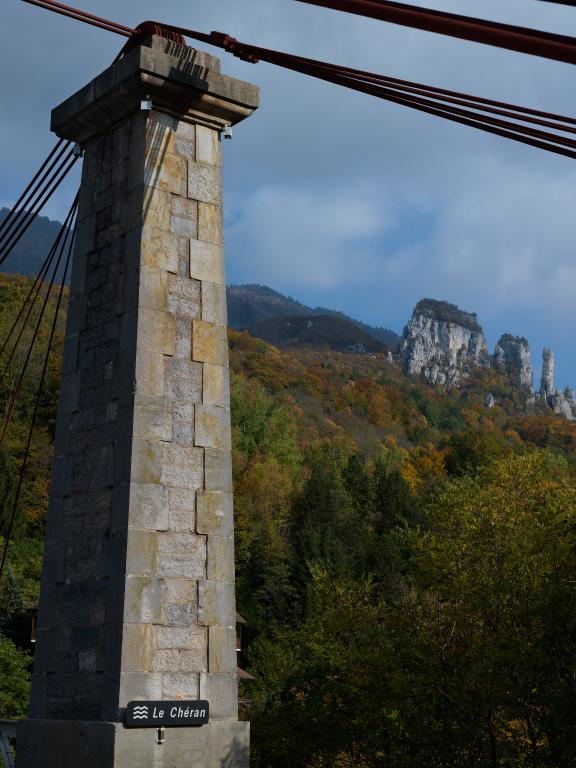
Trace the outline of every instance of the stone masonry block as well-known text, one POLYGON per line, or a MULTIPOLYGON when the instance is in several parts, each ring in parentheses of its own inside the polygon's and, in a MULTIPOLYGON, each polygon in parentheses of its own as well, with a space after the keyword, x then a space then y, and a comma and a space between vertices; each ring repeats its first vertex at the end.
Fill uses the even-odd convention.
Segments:
POLYGON ((170 232, 171 218, 171 196, 169 192, 158 188, 148 187, 144 191, 144 198, 142 203, 142 190, 138 189, 133 192, 134 204, 138 206, 138 211, 141 221, 136 221, 134 226, 138 226, 140 223, 166 232, 170 232))
POLYGON ((136 357, 135 376, 135 380, 131 383, 133 388, 136 388, 139 395, 152 398, 163 397, 165 392, 165 360, 170 359, 159 353, 152 352, 148 350, 139 350, 136 357))
POLYGON ((124 623, 163 623, 163 592, 162 581, 157 578, 147 577, 127 576, 125 581, 124 618, 124 623))
POLYGON ((78 651, 78 669, 80 673, 84 672, 91 673, 99 671, 97 668, 97 653, 96 649, 88 649, 90 650, 78 651))
POLYGON ((191 672, 169 672, 162 674, 162 698, 167 699, 199 699, 199 674, 191 672))
POLYGON ((214 365, 205 363, 203 367, 203 403, 206 405, 214 405, 226 408, 230 407, 230 386, 229 371, 227 367, 214 365))
POLYGON ((223 253, 222 246, 212 243, 191 239, 190 242, 190 276, 195 279, 225 285, 225 274, 223 253))
POLYGON ((132 480, 137 483, 152 484, 159 483, 163 472, 162 459, 162 443, 155 441, 140 439, 134 439, 132 449, 132 480))
POLYGON ((233 503, 231 494, 214 491, 201 491, 197 493, 197 504, 196 527, 198 533, 222 536, 228 536, 232 535, 234 522, 233 517, 233 503))
POLYGON ((193 446, 172 445, 165 443, 163 447, 161 482, 167 485, 196 490, 202 487, 204 478, 203 465, 203 449, 193 446))
POLYGON ((231 450, 231 434, 230 413, 229 409, 210 405, 197 405, 195 412, 195 441, 196 445, 223 450, 231 450))
POLYGON ((209 661, 208 670, 211 673, 235 673, 237 665, 236 638, 236 630, 232 627, 224 627, 210 626, 208 629, 209 633, 208 646, 208 657, 209 661))
POLYGON ((232 537, 225 537, 209 535, 207 538, 207 579, 214 581, 234 581, 235 575, 234 540, 232 537))
MULTIPOLYGON (((193 507, 176 505, 170 504, 169 516, 170 524, 170 531, 187 533, 195 531, 195 508, 193 507)), ((194 495, 194 492, 187 489, 177 488, 171 488, 169 492, 176 491, 184 491, 190 495, 194 495)))
POLYGON ((166 358, 165 363, 166 391, 166 395, 176 401, 183 401, 193 403, 197 403, 201 401, 202 380, 202 366, 195 362, 180 358, 166 358))
POLYGON ((154 647, 157 649, 174 649, 189 650, 206 653, 208 639, 207 627, 175 627, 153 626, 154 636, 154 647))
POLYGON ((172 315, 164 312, 142 308, 141 307, 138 316, 138 335, 137 344, 139 349, 145 349, 166 355, 174 355, 176 334, 175 319, 172 315))
POLYGON ((179 122, 175 117, 162 112, 152 111, 147 116, 145 123, 137 128, 137 136, 145 136, 147 146, 151 148, 157 148, 165 150, 169 150, 169 143, 173 137, 177 130, 179 122))
POLYGON ((202 284, 202 320, 207 322, 225 326, 227 325, 226 288, 224 285, 212 283, 205 281, 202 284))
POLYGON ((235 583, 208 581, 199 582, 198 603, 198 619, 200 624, 207 626, 222 626, 235 627, 235 583))
POLYGON ((140 576, 153 576, 156 572, 157 533, 152 531, 130 529, 128 533, 128 540, 126 560, 126 574, 140 576))
POLYGON ((183 358, 190 360, 192 355, 192 325, 190 320, 185 317, 180 316, 176 316, 176 346, 175 353, 176 357, 183 358))
POLYGON ((200 362, 205 362, 226 367, 228 364, 228 343, 226 329, 224 326, 216 325, 202 321, 194 321, 192 331, 193 335, 192 348, 193 360, 200 362))
POLYGON ((191 161, 188 164, 188 197, 199 201, 219 205, 221 204, 221 176, 219 168, 212 167, 201 163, 191 161))
POLYGON ((79 406, 80 388, 80 372, 63 375, 60 386, 59 405, 59 412, 64 415, 73 413, 78 410, 79 406))
MULTIPOLYGON (((186 140, 193 144, 195 143, 196 129, 196 124, 183 120, 177 120, 175 129, 177 136, 182 139, 186 140)), ((209 63, 206 57, 201 65, 199 61, 200 66, 208 66, 213 69, 217 60, 214 59, 209 63)), ((199 53, 197 50, 195 56, 199 53)))
POLYGON ((204 126, 197 126, 196 131, 196 159, 198 162, 217 167, 221 165, 221 145, 219 136, 217 131, 204 126))
POLYGON ((189 513, 192 518, 195 513, 196 505, 195 492, 189 490, 184 488, 169 488, 169 504, 170 512, 181 511, 189 513))
POLYGON ((172 532, 160 533, 155 535, 158 543, 158 551, 163 554, 171 554, 182 558, 201 559, 205 559, 205 537, 194 533, 172 532))
POLYGON ((206 203, 198 203, 198 240, 218 245, 222 245, 224 238, 224 232, 221 207, 217 205, 213 205, 206 203))
POLYGON ((206 569, 206 541, 204 537, 186 533, 162 533, 159 543, 158 562, 158 574, 163 577, 174 578, 201 579, 205 577, 206 569))
POLYGON ((198 591, 197 580, 184 578, 166 578, 164 581, 166 602, 171 604, 192 605, 197 605, 198 591))
POLYGON ((189 238, 179 237, 179 275, 188 278, 190 275, 190 269, 189 238))
POLYGON ((172 196, 171 209, 172 216, 187 218, 197 223, 198 211, 198 205, 197 201, 182 197, 176 196, 172 196))
POLYGON ((174 421, 172 441, 183 446, 189 445, 193 445, 194 441, 194 423, 178 421, 174 421))
POLYGON ((167 271, 176 274, 178 273, 178 235, 167 233, 148 226, 143 226, 141 233, 141 240, 140 251, 141 265, 167 271))
POLYGON ((168 290, 168 307, 169 311, 177 316, 192 320, 200 317, 200 283, 197 281, 172 275, 170 275, 168 290))
POLYGON ((168 649, 155 651, 153 655, 153 667, 154 671, 165 672, 172 672, 195 673, 207 671, 207 656, 206 647, 199 649, 188 650, 168 649))
POLYGON ((189 160, 195 160, 195 146, 193 140, 192 142, 177 135, 174 138, 174 152, 178 155, 189 160))
POLYGON ((42 578, 48 581, 58 583, 64 581, 65 549, 65 545, 63 541, 47 541, 45 545, 43 569, 42 578))
POLYGON ((202 487, 203 479, 202 469, 196 465, 192 466, 172 465, 165 465, 162 469, 161 482, 168 486, 173 486, 192 490, 196 490, 202 487))
POLYGON ((238 715, 237 696, 237 678, 235 673, 202 673, 200 676, 200 696, 210 702, 210 720, 237 719, 238 715))
POLYGON ((200 301, 200 282, 184 277, 170 275, 168 285, 169 293, 174 294, 179 294, 187 297, 192 301, 199 305, 200 301))
POLYGON ((151 485, 136 483, 132 483, 130 487, 130 508, 129 525, 133 528, 151 531, 164 531, 168 529, 168 490, 161 485, 151 485))
POLYGON ((198 229, 196 220, 190 218, 177 216, 172 215, 171 220, 170 229, 172 233, 182 237, 196 238, 198 229))
POLYGON ((66 337, 64 345, 62 371, 62 375, 68 375, 72 374, 76 371, 78 363, 79 339, 79 333, 69 333, 66 337))
POLYGON ((231 455, 229 451, 222 451, 210 448, 205 448, 205 475, 204 488, 208 491, 215 491, 232 492, 232 470, 231 455))
POLYGON ((139 303, 141 308, 159 311, 165 311, 167 307, 168 281, 169 274, 156 268, 146 267, 142 267, 140 271, 140 282, 139 303))
POLYGON ((137 437, 151 440, 170 441, 172 438, 172 414, 168 407, 167 401, 162 398, 152 398, 147 401, 134 406, 133 435, 137 437))
MULTIPOLYGON (((163 762, 165 767, 178 765, 182 755, 186 755, 186 765, 201 768, 249 768, 249 723, 226 720, 216 720, 200 728, 183 728, 167 729, 165 743, 160 746, 156 745, 154 729, 147 729, 150 733, 143 733, 137 729, 123 729, 116 732, 116 749, 117 761, 114 768, 158 768, 163 762)), ((39 768, 27 764, 22 768, 39 768)), ((85 768, 97 768, 91 764, 85 768)), ((56 768, 52 765, 45 768, 56 768)))
POLYGON ((133 700, 158 700, 162 698, 162 675, 159 673, 153 673, 150 669, 145 672, 127 672, 123 671, 120 675, 119 702, 119 707, 126 707, 129 702, 133 700))
POLYGON ((187 627, 197 623, 197 606, 195 603, 187 604, 175 604, 167 603, 165 607, 165 624, 168 626, 174 626, 187 627))
POLYGON ((153 649, 152 642, 154 625, 148 624, 132 624, 128 623, 123 625, 122 634, 122 654, 121 663, 123 672, 148 672, 153 671, 152 663, 153 655, 153 649))
MULTIPOLYGON (((146 154, 144 172, 144 182, 145 186, 157 188, 164 191, 182 195, 185 176, 186 162, 180 155, 169 152, 163 148, 149 147, 146 154)), ((198 180, 197 187, 201 192, 209 180, 198 180)), ((166 142, 168 145, 169 138, 166 142)))

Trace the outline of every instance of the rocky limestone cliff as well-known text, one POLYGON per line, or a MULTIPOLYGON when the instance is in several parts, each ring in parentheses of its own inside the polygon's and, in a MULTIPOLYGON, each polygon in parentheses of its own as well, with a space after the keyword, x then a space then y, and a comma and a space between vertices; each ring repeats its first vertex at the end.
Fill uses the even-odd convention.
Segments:
POLYGON ((467 376, 470 368, 487 363, 488 355, 486 342, 482 329, 478 323, 476 314, 464 312, 455 305, 430 299, 424 299, 415 306, 411 320, 404 329, 400 349, 400 353, 407 372, 414 376, 422 376, 431 384, 440 385, 457 386, 463 377, 467 376))
POLYGON ((496 345, 494 353, 494 360, 496 365, 500 365, 517 372, 519 386, 532 388, 533 384, 533 372, 531 364, 531 354, 528 341, 524 337, 513 336, 509 334, 504 334, 500 339, 496 345))
POLYGON ((548 404, 556 414, 562 416, 571 421, 576 421, 576 406, 573 387, 568 387, 562 392, 556 389, 554 381, 554 353, 549 349, 544 349, 542 357, 543 362, 539 398, 548 404))
MULTIPOLYGON (((571 421, 576 421, 576 397, 573 389, 569 386, 562 392, 556 389, 554 382, 554 353, 549 349, 543 349, 542 375, 539 392, 533 392, 533 374, 529 342, 523 337, 504 334, 496 345, 493 357, 488 354, 485 338, 475 313, 470 313, 460 310, 456 305, 430 299, 424 299, 415 306, 411 320, 405 327, 400 347, 400 354, 405 370, 409 375, 423 379, 432 385, 459 386, 475 367, 482 365, 506 369, 524 392, 526 406, 531 409, 538 403, 549 407, 557 414, 571 421)), ((497 404, 492 393, 486 393, 485 406, 491 408, 497 404)))

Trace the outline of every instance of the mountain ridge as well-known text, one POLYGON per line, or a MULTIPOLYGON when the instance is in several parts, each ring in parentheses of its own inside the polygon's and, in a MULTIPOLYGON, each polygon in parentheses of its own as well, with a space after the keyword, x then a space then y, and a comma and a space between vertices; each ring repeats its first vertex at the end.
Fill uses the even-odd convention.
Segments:
MULTIPOLYGON (((270 329, 263 323, 281 318, 313 317, 336 318, 354 324, 361 332, 353 343, 363 343, 364 333, 388 349, 396 350, 401 338, 394 331, 380 327, 374 327, 353 318, 338 310, 333 310, 321 307, 312 308, 267 286, 258 284, 234 285, 227 287, 228 307, 228 324, 232 329, 253 331, 257 336, 264 331, 269 335, 265 338, 270 339, 270 329)), ((333 334, 339 326, 349 331, 349 327, 339 323, 334 323, 333 334)), ((276 329, 277 323, 272 323, 270 327, 276 329)), ((324 319, 324 326, 329 325, 328 321, 324 319)))

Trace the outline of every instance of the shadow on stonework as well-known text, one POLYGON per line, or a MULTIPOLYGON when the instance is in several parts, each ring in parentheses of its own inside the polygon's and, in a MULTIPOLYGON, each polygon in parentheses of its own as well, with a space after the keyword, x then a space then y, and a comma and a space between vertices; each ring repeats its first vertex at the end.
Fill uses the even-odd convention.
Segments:
POLYGON ((235 738, 231 745, 227 755, 223 757, 220 763, 221 768, 248 768, 249 764, 249 757, 250 751, 248 745, 237 738, 235 738))
POLYGON ((157 115, 154 119, 147 122, 146 129, 146 151, 144 167, 144 187, 145 191, 143 205, 145 222, 147 220, 150 208, 154 195, 154 190, 158 183, 169 144, 171 132, 170 127, 166 124, 166 120, 174 122, 174 119, 163 115, 157 115))

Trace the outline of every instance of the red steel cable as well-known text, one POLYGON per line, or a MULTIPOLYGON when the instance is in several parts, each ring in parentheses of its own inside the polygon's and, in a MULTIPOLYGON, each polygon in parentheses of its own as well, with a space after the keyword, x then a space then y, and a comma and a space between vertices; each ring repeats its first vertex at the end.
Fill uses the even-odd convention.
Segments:
MULTIPOLYGON (((0 437, 0 445, 2 442, 7 428, 10 421, 19 391, 37 336, 42 319, 45 312, 52 287, 54 282, 65 244, 70 233, 70 224, 76 211, 78 204, 78 195, 77 195, 67 216, 65 221, 62 225, 57 239, 51 249, 52 261, 56 253, 60 248, 60 253, 55 267, 52 276, 33 335, 24 363, 16 389, 11 399, 0 437), (64 243, 61 245, 62 238, 64 235, 64 243)), ((41 287, 40 285, 37 293, 29 308, 28 312, 5 367, 0 377, 0 384, 3 382, 18 345, 29 320, 31 312, 41 287)))
POLYGON ((423 99, 411 96, 402 96, 407 92, 399 90, 395 91, 388 88, 362 84, 344 77, 335 75, 323 75, 321 69, 317 75, 311 70, 302 70, 304 74, 310 74, 346 87, 386 99, 401 98, 406 104, 411 106, 420 105, 433 106, 451 114, 475 118, 487 125, 493 125, 515 130, 521 133, 550 141, 552 140, 560 144, 576 149, 576 140, 513 123, 478 114, 470 110, 465 110, 449 106, 441 102, 430 99, 423 99))
MULTIPOLYGON (((576 125, 576 119, 561 116, 456 92, 352 69, 300 57, 290 57, 315 66, 320 65, 339 74, 348 74, 392 85, 406 86, 406 92, 410 87, 449 97, 444 100, 458 99, 475 102, 474 108, 481 109, 480 104, 496 108, 483 110, 511 117, 510 113, 499 111, 503 109, 522 113, 527 116, 526 121, 573 132, 573 130, 547 121, 551 120, 576 125), (534 118, 544 118, 545 122, 534 118)), ((248 61, 254 62, 261 58, 269 60, 266 56, 289 55, 241 43, 223 33, 212 32, 210 35, 174 25, 146 22, 147 25, 156 25, 203 42, 219 46, 248 61)), ((138 33, 125 26, 64 5, 54 0, 23 0, 57 12, 65 11, 78 20, 103 22, 112 31, 138 33)), ((455 18, 498 28, 502 28, 529 33, 550 38, 549 34, 523 28, 481 21, 434 11, 430 13, 445 17, 455 18)), ((390 3, 386 0, 333 0, 334 2, 369 3, 376 5, 416 10, 412 7, 397 3, 390 3)), ((562 38, 576 45, 576 38, 562 38)), ((451 103, 462 104, 460 100, 451 103)), ((317 0, 322 3, 330 0, 317 0)), ((551 35, 555 39, 562 37, 551 35)), ((299 0, 305 3, 309 0, 299 0)))
MULTIPOLYGON (((20 470, 17 488, 13 502, 11 515, 8 527, 5 533, 2 557, 0 564, 0 580, 3 573, 7 557, 10 539, 12 534, 27 465, 34 431, 45 381, 47 369, 61 307, 64 289, 71 259, 74 237, 74 232, 70 241, 64 271, 56 305, 42 371, 35 401, 34 409, 24 454, 20 470)), ((76 207, 78 197, 75 201, 76 207)))
POLYGON ((7 243, 4 243, 0 248, 0 265, 6 260, 14 248, 34 221, 36 216, 43 208, 75 164, 78 158, 71 153, 63 160, 59 167, 47 186, 42 191, 43 197, 41 197, 32 210, 28 211, 9 238, 7 243))
MULTIPOLYGON (((324 73, 320 70, 316 73, 310 70, 301 73, 309 75, 376 96, 385 100, 397 103, 471 127, 477 128, 496 135, 507 138, 574 159, 576 159, 576 152, 569 149, 564 149, 556 143, 568 146, 576 146, 576 141, 528 128, 523 128, 507 121, 494 120, 467 110, 455 110, 437 103, 420 100, 410 96, 394 95, 386 89, 379 89, 363 84, 346 81, 342 78, 324 73)), ((296 71, 301 71, 295 66, 290 68, 296 71)))
MULTIPOLYGON (((222 33, 212 32, 209 38, 209 42, 230 52, 244 60, 255 62, 261 60, 347 87, 454 121, 527 144, 575 159, 576 154, 568 149, 562 149, 560 145, 571 147, 576 146, 570 139, 504 121, 495 120, 468 110, 458 110, 441 103, 442 91, 428 86, 422 86, 423 90, 430 91, 431 97, 440 100, 435 102, 425 101, 407 95, 401 96, 386 88, 372 86, 368 81, 386 82, 386 78, 314 60, 297 57, 242 43, 222 33), (348 76, 350 72, 359 73, 363 78, 354 79, 348 76)), ((576 122, 573 118, 567 118, 549 113, 537 113, 547 115, 559 123, 567 123, 570 127, 556 125, 551 126, 560 130, 572 132, 572 127, 576 122)), ((174 29, 187 36, 195 38, 200 37, 199 33, 179 27, 174 29)), ((466 97, 473 109, 485 109, 481 104, 473 103, 475 97, 466 97)), ((537 112, 524 108, 518 108, 507 104, 512 110, 528 114, 537 112)), ((525 119, 520 115, 507 113, 502 113, 516 120, 525 119)), ((499 104, 485 99, 484 103, 499 104)), ((395 81, 399 83, 408 81, 395 81)))
POLYGON ((415 28, 440 34, 572 64, 576 64, 576 39, 572 37, 468 17, 385 0, 296 0, 296 1, 363 16, 408 27, 415 28))
MULTIPOLYGON (((0 236, 8 225, 13 216, 20 214, 19 208, 22 202, 26 197, 50 161, 64 141, 64 139, 59 139, 59 140, 51 151, 48 156, 13 206, 9 213, 0 225, 0 236)), ((26 207, 27 203, 22 204, 23 209, 26 207)))
MULTIPOLYGON (((12 325, 11 328, 0 349, 0 360, 11 338, 13 333, 26 309, 33 293, 36 289, 36 294, 30 305, 27 317, 28 318, 32 307, 37 298, 40 287, 48 271, 53 258, 54 250, 53 252, 54 245, 53 245, 33 283, 28 294, 21 307, 19 312, 12 325)), ((24 325, 27 323, 25 319, 24 325)))
POLYGON ((30 207, 32 202, 32 209, 40 197, 36 195, 41 189, 40 196, 46 188, 46 181, 70 145, 70 142, 63 143, 59 142, 60 147, 54 148, 58 151, 52 153, 43 164, 34 178, 11 211, 8 218, 13 214, 11 223, 0 232, 0 253, 7 237, 14 227, 22 222, 21 217, 23 213, 25 218, 29 213, 25 210, 30 207), (52 161, 46 169, 46 166, 52 158, 52 161), (19 206, 20 210, 16 210, 16 206, 19 206))
POLYGON ((88 24, 127 37, 131 37, 136 31, 131 28, 102 18, 86 12, 75 9, 52 0, 22 0, 24 2, 49 10, 76 20, 83 21, 88 24))
MULTIPOLYGON (((576 157, 575 153, 562 147, 575 148, 576 144, 571 139, 477 113, 471 110, 448 106, 449 103, 470 107, 474 110, 493 113, 519 121, 529 122, 567 132, 573 132, 574 119, 468 96, 394 79, 280 53, 242 43, 223 33, 213 32, 209 35, 173 25, 164 25, 165 29, 223 48, 244 60, 255 63, 261 59, 290 69, 451 120, 570 157, 576 157)), ((401 23, 400 18, 411 21, 407 25, 476 40, 478 35, 482 36, 477 41, 500 45, 504 40, 515 41, 511 49, 544 55, 542 45, 556 52, 551 58, 559 58, 561 48, 564 53, 558 60, 576 61, 576 40, 572 38, 424 9, 385 0, 298 0, 314 4, 361 13, 360 8, 371 11, 367 15, 372 15, 378 9, 389 14, 386 19, 401 23), (525 48, 516 48, 519 40, 525 48), (569 49, 573 58, 566 58, 569 49), (532 41, 526 49, 526 40, 532 41)), ((116 23, 70 8, 52 0, 24 0, 46 8, 65 10, 79 20, 94 18, 111 27, 116 23)))
POLYGON ((192 30, 165 24, 167 29, 177 31, 185 35, 225 49, 241 59, 255 63, 260 60, 288 68, 293 63, 327 70, 339 75, 350 76, 368 82, 381 83, 407 92, 418 93, 453 103, 471 106, 476 109, 503 115, 516 119, 530 122, 568 132, 576 132, 576 118, 556 114, 524 107, 414 82, 377 74, 307 58, 284 53, 243 43, 223 33, 213 32, 209 35, 192 30))
MULTIPOLYGON (((440 96, 458 99, 464 102, 471 102, 478 104, 474 107, 480 109, 484 105, 506 110, 510 113, 514 112, 519 113, 518 120, 523 115, 542 118, 552 122, 540 124, 548 124, 561 130, 569 130, 568 125, 576 126, 576 118, 569 117, 552 113, 519 106, 508 103, 475 96, 460 92, 449 90, 414 82, 377 74, 303 57, 297 57, 290 54, 283 54, 267 49, 250 46, 255 55, 259 55, 264 60, 268 60, 265 55, 276 55, 287 56, 291 59, 313 66, 319 66, 325 69, 359 78, 369 82, 380 82, 391 85, 396 85, 416 90, 412 92, 426 92, 440 96)), ((218 36, 223 33, 211 33, 218 36)))
MULTIPOLYGON (((244 58, 248 55, 287 68, 293 63, 302 65, 302 73, 306 74, 306 68, 322 69, 338 76, 350 77, 364 82, 381 84, 406 93, 420 94, 429 98, 435 98, 447 103, 453 103, 504 116, 517 120, 521 120, 567 132, 576 133, 576 118, 573 118, 473 96, 466 94, 350 68, 331 64, 316 60, 299 57, 241 43, 224 36, 226 49, 235 54, 242 53, 244 58)), ((219 36, 224 33, 213 33, 212 43, 219 36)))

